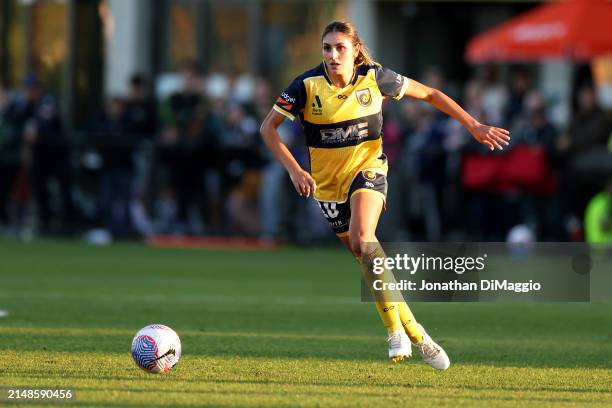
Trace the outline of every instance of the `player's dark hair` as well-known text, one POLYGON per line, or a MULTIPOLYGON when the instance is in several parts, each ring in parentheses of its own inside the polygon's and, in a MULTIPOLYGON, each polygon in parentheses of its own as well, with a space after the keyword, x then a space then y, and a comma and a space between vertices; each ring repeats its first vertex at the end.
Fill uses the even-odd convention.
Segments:
POLYGON ((321 39, 323 39, 328 34, 334 32, 339 32, 349 37, 354 47, 355 46, 359 46, 359 51, 354 62, 355 66, 366 65, 381 65, 374 60, 370 53, 370 52, 359 36, 358 32, 353 23, 341 21, 333 21, 325 27, 321 39))

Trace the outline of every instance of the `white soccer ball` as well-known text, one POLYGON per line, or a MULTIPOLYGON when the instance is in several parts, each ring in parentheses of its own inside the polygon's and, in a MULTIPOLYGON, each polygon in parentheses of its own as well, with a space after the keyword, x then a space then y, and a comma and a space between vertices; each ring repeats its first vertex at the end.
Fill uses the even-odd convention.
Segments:
POLYGON ((181 345, 180 340, 176 332, 167 326, 159 324, 151 324, 141 329, 136 335, 132 341, 131 354, 137 366, 149 373, 167 373, 179 361, 181 354, 181 345))

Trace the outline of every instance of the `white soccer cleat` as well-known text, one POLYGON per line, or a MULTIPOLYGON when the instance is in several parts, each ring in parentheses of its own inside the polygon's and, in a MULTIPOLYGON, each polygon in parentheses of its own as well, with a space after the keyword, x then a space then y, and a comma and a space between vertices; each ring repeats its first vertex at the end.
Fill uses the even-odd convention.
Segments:
POLYGON ((397 330, 389 334, 388 340, 389 346, 389 358, 395 362, 401 361, 405 358, 410 358, 412 354, 411 344, 410 340, 402 328, 401 330, 397 330))
POLYGON ((418 348, 423 360, 432 367, 438 370, 446 370, 450 365, 450 361, 448 356, 442 347, 432 340, 425 330, 422 325, 419 324, 423 337, 423 341, 413 344, 418 348))

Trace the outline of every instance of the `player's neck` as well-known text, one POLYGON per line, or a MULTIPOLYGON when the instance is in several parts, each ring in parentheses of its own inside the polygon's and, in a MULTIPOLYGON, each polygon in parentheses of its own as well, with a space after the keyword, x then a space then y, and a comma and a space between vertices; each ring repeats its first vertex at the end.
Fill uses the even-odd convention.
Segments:
POLYGON ((349 85, 353 78, 354 74, 354 67, 349 70, 343 71, 336 74, 328 71, 329 78, 333 85, 340 88, 343 88, 349 85))

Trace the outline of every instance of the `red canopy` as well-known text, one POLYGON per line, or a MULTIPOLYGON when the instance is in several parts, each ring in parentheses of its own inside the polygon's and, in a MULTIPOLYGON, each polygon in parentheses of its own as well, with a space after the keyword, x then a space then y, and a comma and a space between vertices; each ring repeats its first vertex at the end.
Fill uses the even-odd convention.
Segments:
POLYGON ((467 46, 465 56, 470 63, 480 63, 492 61, 529 61, 563 57, 578 61, 584 61, 596 56, 612 53, 612 0, 574 0, 551 3, 539 6, 471 39, 467 46))

